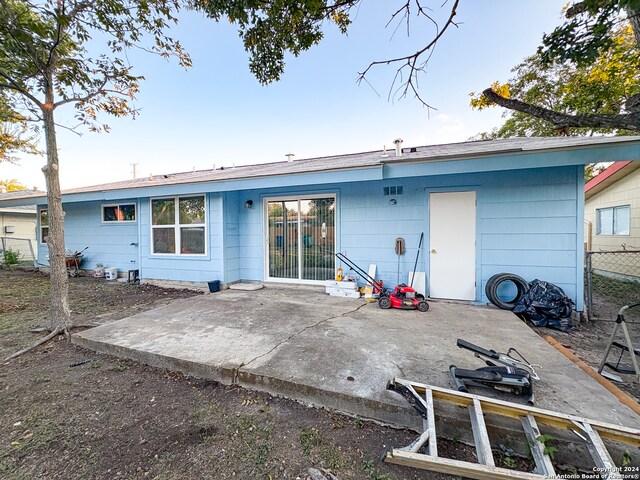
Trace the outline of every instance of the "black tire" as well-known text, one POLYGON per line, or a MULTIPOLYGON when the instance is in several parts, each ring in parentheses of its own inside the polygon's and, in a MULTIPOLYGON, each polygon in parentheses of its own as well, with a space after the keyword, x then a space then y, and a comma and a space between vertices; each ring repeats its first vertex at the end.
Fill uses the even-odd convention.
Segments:
POLYGON ((427 312, 429 309, 429 304, 425 301, 420 301, 417 305, 417 309, 421 312, 427 312))
POLYGON ((386 297, 380 297, 378 303, 380 308, 385 309, 389 309, 391 306, 391 302, 389 298, 385 296, 386 297))
POLYGON ((499 308, 506 310, 512 310, 517 302, 521 299, 523 295, 527 293, 529 289, 529 284, 521 277, 517 275, 508 273, 498 273, 500 274, 493 275, 487 282, 485 286, 485 294, 490 302, 499 308), (509 300, 504 300, 500 299, 497 293, 500 285, 505 282, 512 282, 516 287, 517 291, 515 297, 509 300))

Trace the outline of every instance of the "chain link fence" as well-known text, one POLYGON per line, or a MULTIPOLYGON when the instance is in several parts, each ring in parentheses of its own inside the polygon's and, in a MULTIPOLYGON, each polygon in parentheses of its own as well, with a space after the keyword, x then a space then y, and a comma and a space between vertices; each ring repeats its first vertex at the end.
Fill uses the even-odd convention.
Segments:
POLYGON ((594 251, 585 253, 585 301, 588 318, 602 318, 613 319, 621 307, 627 304, 640 301, 640 250, 635 251, 629 250, 619 251, 594 251))
POLYGON ((31 239, 25 239, 9 237, 0 237, 0 263, 4 263, 5 259, 5 252, 14 254, 18 256, 19 263, 24 264, 35 264, 36 258, 35 253, 31 239))

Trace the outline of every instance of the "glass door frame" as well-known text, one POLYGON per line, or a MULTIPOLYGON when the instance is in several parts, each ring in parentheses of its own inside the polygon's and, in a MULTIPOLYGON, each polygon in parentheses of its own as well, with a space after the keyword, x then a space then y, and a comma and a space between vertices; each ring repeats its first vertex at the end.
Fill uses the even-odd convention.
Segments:
MULTIPOLYGON (((338 250, 338 220, 337 193, 316 193, 314 194, 308 194, 288 195, 263 197, 263 227, 264 249, 264 282, 296 284, 317 285, 325 285, 326 280, 302 280, 302 273, 303 265, 302 258, 302 235, 301 220, 300 201, 305 200, 311 200, 321 198, 333 198, 336 212, 334 219, 334 248, 336 253, 338 250), (298 244, 298 278, 292 278, 270 277, 269 253, 270 249, 269 240, 269 217, 268 204, 271 202, 286 202, 289 201, 298 201, 298 236, 297 240, 298 244)), ((336 264, 334 257, 334 269, 336 264)))

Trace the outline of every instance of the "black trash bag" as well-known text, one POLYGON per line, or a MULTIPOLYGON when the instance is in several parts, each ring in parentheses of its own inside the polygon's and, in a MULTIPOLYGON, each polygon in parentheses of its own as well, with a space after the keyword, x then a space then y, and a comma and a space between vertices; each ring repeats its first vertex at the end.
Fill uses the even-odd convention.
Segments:
POLYGON ((535 279, 529 283, 530 289, 516 303, 513 309, 514 313, 524 320, 530 322, 535 326, 545 326, 567 332, 571 332, 574 328, 573 322, 571 314, 575 306, 574 302, 565 294, 561 288, 551 283, 535 279))

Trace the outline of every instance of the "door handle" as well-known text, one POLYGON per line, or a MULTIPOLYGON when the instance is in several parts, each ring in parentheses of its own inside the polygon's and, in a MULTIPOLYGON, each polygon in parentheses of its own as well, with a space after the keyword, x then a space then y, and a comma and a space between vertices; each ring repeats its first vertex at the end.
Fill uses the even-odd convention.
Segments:
POLYGON ((438 252, 434 249, 432 249, 430 253, 432 254, 436 254, 438 252))

